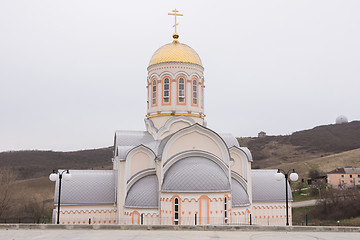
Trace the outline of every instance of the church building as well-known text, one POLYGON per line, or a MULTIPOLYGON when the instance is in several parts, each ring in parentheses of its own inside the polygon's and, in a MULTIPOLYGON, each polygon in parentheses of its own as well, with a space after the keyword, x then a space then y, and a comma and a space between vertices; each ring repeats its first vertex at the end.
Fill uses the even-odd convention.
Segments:
MULTIPOLYGON (((147 90, 147 108, 144 131, 116 131, 114 138, 113 170, 69 170, 72 177, 70 181, 62 181, 60 224, 122 224, 177 225, 214 225, 233 224, 286 225, 285 181, 276 181, 274 177, 276 170, 252 170, 251 165, 253 161, 252 155, 248 148, 240 146, 236 138, 229 133, 219 133, 207 127, 205 119, 205 88, 204 67, 200 57, 194 49, 178 40, 179 36, 175 30, 173 41, 160 47, 151 57, 147 70, 148 74, 144 84, 147 90)), ((59 181, 57 179, 55 189, 55 206, 57 206, 59 181)), ((57 207, 53 212, 53 222, 57 216, 57 207)), ((289 208, 289 220, 291 225, 291 205, 290 201, 289 208)), ((174 10, 175 17, 180 15, 174 10)), ((291 201, 291 190, 288 192, 291 201)))

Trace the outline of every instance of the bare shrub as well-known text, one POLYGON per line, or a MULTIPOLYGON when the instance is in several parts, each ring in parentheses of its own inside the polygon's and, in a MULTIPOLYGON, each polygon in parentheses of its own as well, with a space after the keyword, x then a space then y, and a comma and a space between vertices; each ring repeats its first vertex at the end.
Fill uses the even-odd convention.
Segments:
POLYGON ((319 171, 316 169, 310 169, 308 174, 309 178, 313 179, 317 179, 316 178, 321 176, 319 171))
POLYGON ((330 219, 334 220, 351 218, 360 216, 360 193, 359 189, 353 188, 346 189, 331 189, 323 192, 323 199, 320 201, 320 205, 313 210, 312 214, 315 218, 322 219, 330 219))
POLYGON ((30 217, 44 217, 48 215, 49 215, 49 209, 47 209, 47 207, 45 203, 42 199, 44 198, 36 193, 31 199, 24 204, 23 209, 23 216, 30 217))
POLYGON ((9 168, 3 168, 1 169, 0 170, 0 218, 2 217, 4 213, 8 210, 11 204, 13 190, 10 186, 15 182, 16 178, 16 174, 9 168))

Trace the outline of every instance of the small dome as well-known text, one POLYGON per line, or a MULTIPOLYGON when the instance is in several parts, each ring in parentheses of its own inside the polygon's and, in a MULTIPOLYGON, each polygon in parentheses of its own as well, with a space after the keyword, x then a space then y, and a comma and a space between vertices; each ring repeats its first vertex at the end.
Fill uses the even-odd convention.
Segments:
POLYGON ((250 205, 250 203, 248 195, 246 191, 242 185, 236 180, 233 178, 231 179, 232 183, 232 206, 235 207, 246 206, 250 205))
POLYGON ((230 191, 230 186, 228 178, 225 173, 221 168, 221 167, 211 160, 204 157, 196 156, 192 157, 188 157, 180 160, 175 163, 166 171, 162 187, 162 192, 226 192, 230 191))
POLYGON ((128 192, 125 201, 125 207, 132 208, 158 208, 159 204, 158 198, 159 200, 158 181, 157 177, 154 173, 153 175, 149 175, 144 177, 140 179, 135 183, 132 186, 128 192))
POLYGON ((179 62, 196 64, 202 66, 202 63, 200 58, 198 54, 192 48, 185 44, 180 43, 176 40, 173 41, 173 42, 165 45, 159 48, 153 55, 150 61, 149 66, 155 65, 155 64, 171 62, 179 62))
POLYGON ((337 117, 336 120, 336 124, 341 124, 349 122, 348 121, 347 117, 343 115, 341 115, 337 117))

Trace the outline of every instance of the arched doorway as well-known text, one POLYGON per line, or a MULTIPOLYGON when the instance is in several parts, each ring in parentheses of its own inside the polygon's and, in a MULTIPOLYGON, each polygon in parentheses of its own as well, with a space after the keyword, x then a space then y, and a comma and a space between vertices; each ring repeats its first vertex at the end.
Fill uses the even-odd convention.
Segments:
POLYGON ((199 224, 201 225, 205 225, 209 224, 209 199, 208 197, 203 195, 203 196, 200 197, 199 202, 199 224))

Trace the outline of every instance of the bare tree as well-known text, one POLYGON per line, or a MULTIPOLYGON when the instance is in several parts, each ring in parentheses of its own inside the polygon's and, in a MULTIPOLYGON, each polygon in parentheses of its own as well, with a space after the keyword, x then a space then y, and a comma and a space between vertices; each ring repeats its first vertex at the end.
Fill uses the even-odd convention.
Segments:
POLYGON ((319 199, 322 199, 321 192, 321 190, 326 188, 327 184, 326 183, 323 179, 317 179, 312 182, 311 186, 310 186, 312 190, 311 192, 315 195, 315 191, 313 190, 317 190, 319 194, 319 199))
POLYGON ((331 188, 326 191, 323 191, 323 198, 319 201, 319 205, 312 210, 311 214, 314 218, 321 219, 330 219, 335 220, 351 218, 360 216, 360 193, 359 189, 355 188, 346 188, 342 189, 336 188, 331 188))
POLYGON ((13 190, 11 186, 15 181, 16 179, 16 175, 14 171, 9 168, 1 168, 0 171, 0 218, 2 217, 5 211, 9 208, 11 201, 12 194, 12 190, 13 190))
POLYGON ((49 209, 46 209, 44 202, 42 199, 44 197, 40 196, 42 195, 36 194, 30 198, 23 206, 23 215, 25 215, 28 217, 45 217, 48 211, 47 210, 49 209))
POLYGON ((317 178, 322 174, 318 171, 320 170, 314 169, 310 169, 308 173, 308 175, 312 180, 317 178))

